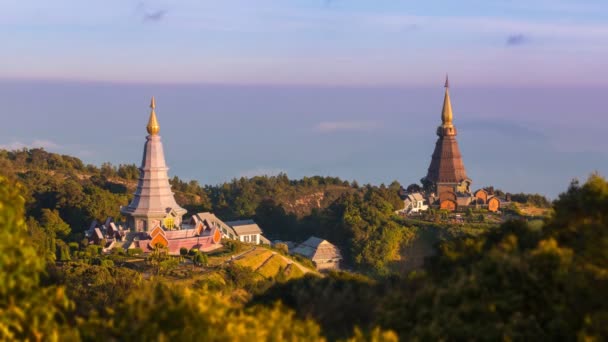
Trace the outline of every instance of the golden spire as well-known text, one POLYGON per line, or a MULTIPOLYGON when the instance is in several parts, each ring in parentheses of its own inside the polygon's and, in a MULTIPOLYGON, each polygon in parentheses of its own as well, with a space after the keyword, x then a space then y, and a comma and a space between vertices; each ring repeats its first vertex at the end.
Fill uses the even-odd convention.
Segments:
POLYGON ((448 127, 452 126, 452 121, 453 117, 450 99, 449 94, 449 82, 447 74, 446 73, 445 90, 445 94, 443 107, 442 114, 442 122, 444 127, 448 127))
POLYGON ((151 100, 150 106, 151 110, 149 121, 147 126, 147 130, 150 135, 157 135, 160 129, 160 127, 157 120, 155 112, 155 100, 154 95, 151 100))

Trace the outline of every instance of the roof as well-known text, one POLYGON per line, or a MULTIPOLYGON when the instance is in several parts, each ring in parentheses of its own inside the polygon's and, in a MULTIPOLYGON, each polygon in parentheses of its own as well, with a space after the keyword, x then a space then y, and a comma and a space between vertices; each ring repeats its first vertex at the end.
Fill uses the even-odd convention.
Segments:
POLYGON ((201 212, 203 213, 198 213, 196 214, 197 218, 193 220, 199 220, 204 222, 205 220, 210 224, 218 226, 222 231, 222 232, 226 231, 234 235, 238 235, 232 227, 226 223, 221 220, 216 216, 212 213, 208 212, 201 212))
POLYGON ((103 235, 100 229, 99 228, 95 228, 94 231, 96 237, 100 239, 103 239, 103 235))
POLYGON ((473 198, 470 196, 458 196, 457 199, 457 205, 460 206, 467 206, 472 202, 473 198))
POLYGON ((410 200, 421 201, 425 200, 421 193, 417 192, 418 193, 409 194, 408 197, 410 197, 410 200))
POLYGON ((237 235, 242 236, 240 235, 257 234, 263 234, 261 229, 253 220, 249 219, 248 220, 244 220, 232 221, 224 222, 228 225, 233 228, 237 235))
POLYGON ((333 259, 342 259, 341 253, 337 247, 326 240, 324 240, 313 236, 308 239, 295 248, 294 248, 292 252, 301 255, 314 261, 319 261, 333 259))

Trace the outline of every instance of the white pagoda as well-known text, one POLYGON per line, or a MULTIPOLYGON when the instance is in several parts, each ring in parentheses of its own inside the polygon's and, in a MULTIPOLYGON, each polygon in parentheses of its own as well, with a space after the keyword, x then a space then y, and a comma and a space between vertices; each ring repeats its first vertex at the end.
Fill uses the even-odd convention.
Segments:
POLYGON ((150 105, 151 111, 147 129, 149 134, 146 138, 138 183, 133 199, 129 205, 121 208, 121 212, 127 219, 127 227, 133 231, 146 231, 151 230, 158 225, 170 230, 177 228, 181 225, 183 215, 188 211, 176 203, 169 181, 161 139, 158 134, 160 129, 155 112, 155 100, 153 96, 150 105))

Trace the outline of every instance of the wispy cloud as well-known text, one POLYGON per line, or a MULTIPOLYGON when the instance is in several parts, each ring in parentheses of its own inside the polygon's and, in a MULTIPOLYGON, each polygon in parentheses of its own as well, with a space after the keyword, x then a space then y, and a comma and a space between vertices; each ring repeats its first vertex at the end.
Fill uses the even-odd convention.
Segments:
POLYGON ((35 140, 30 143, 24 143, 20 141, 15 141, 5 144, 0 144, 0 149, 11 150, 20 150, 26 148, 42 148, 47 150, 54 149, 54 150, 61 149, 61 146, 51 141, 47 140, 35 140))
POLYGON ((158 10, 151 12, 147 12, 143 14, 143 17, 144 21, 149 22, 158 22, 162 20, 165 16, 167 14, 168 10, 162 9, 163 10, 158 10))
POLYGON ((517 46, 522 45, 528 42, 529 38, 526 36, 522 34, 512 34, 514 35, 509 35, 506 40, 506 45, 509 46, 517 46))
POLYGON ((163 20, 168 12, 168 9, 152 9, 148 8, 144 2, 139 2, 136 7, 135 12, 140 15, 144 22, 159 22, 163 20))
POLYGON ((326 133, 338 132, 343 131, 368 131, 376 129, 382 126, 380 123, 375 121, 328 121, 326 122, 321 122, 315 126, 315 130, 319 132, 326 133))

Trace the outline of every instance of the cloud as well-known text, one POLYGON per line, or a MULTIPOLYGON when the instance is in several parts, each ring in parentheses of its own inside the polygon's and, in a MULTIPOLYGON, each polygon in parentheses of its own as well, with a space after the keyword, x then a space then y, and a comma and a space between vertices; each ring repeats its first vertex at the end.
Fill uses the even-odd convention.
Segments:
POLYGON ((513 35, 509 35, 506 40, 506 45, 509 46, 518 46, 526 43, 529 41, 528 37, 522 34, 515 34, 513 35))
POLYGON ((146 22, 158 22, 163 20, 165 16, 168 12, 168 10, 162 9, 160 10, 153 11, 151 12, 147 12, 147 11, 143 13, 143 20, 146 22))
POLYGON ((549 137, 543 132, 527 125, 501 119, 482 119, 478 118, 476 119, 461 120, 458 125, 460 128, 477 132, 483 132, 494 135, 500 139, 505 138, 532 141, 544 141, 549 137))
POLYGON ((373 121, 334 121, 332 122, 320 122, 317 126, 316 124, 315 130, 322 133, 329 133, 343 131, 368 131, 376 129, 382 125, 380 123, 373 121))
POLYGON ((168 12, 168 9, 161 9, 153 10, 149 9, 143 1, 138 3, 135 10, 136 14, 141 15, 144 22, 159 22, 163 20, 168 12))
POLYGON ((257 168, 241 172, 238 176, 239 178, 243 177, 247 178, 251 178, 255 176, 275 176, 281 173, 286 173, 284 170, 276 168, 267 168, 259 167, 261 168, 257 168))
POLYGON ((30 149, 33 148, 42 148, 46 150, 55 149, 61 149, 61 146, 51 141, 47 140, 35 140, 29 144, 18 141, 14 141, 10 143, 6 144, 0 144, 0 149, 11 150, 20 150, 26 148, 30 149))

